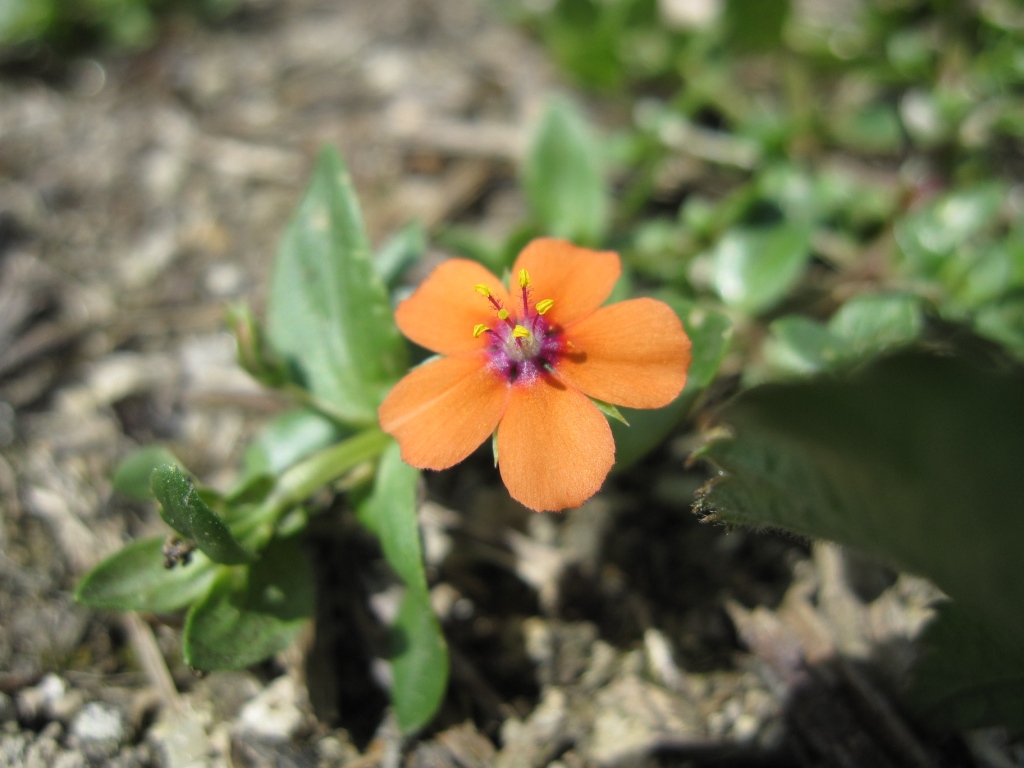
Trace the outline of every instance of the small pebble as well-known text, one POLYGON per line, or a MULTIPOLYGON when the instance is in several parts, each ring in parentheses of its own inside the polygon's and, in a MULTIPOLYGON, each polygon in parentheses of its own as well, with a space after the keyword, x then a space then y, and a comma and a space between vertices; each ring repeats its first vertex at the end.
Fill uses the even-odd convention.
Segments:
POLYGON ((22 721, 57 720, 69 720, 80 707, 82 696, 80 691, 70 691, 62 678, 52 673, 47 675, 35 686, 23 690, 18 694, 17 703, 18 715, 22 721))
POLYGON ((70 732, 80 745, 102 745, 106 747, 112 747, 111 751, 115 751, 117 747, 126 741, 128 736, 124 720, 119 710, 108 704, 97 702, 90 702, 83 707, 75 717, 70 726, 70 732))
POLYGON ((298 693, 293 680, 287 676, 282 676, 273 681, 264 691, 242 708, 238 721, 239 730, 270 740, 289 741, 306 721, 298 703, 298 693))

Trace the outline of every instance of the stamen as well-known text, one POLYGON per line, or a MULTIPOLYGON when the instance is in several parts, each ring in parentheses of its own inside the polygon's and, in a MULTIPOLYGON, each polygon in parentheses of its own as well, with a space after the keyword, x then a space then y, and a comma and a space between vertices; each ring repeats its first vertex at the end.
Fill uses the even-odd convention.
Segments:
POLYGON ((546 299, 539 301, 536 305, 536 310, 539 315, 543 315, 550 310, 554 303, 552 299, 546 299))
POLYGON ((484 333, 490 330, 488 326, 484 324, 480 323, 475 325, 473 329, 473 337, 478 338, 484 333))
POLYGON ((509 316, 509 311, 503 308, 498 311, 497 315, 498 315, 499 319, 503 320, 507 320, 509 316))
POLYGON ((520 325, 516 325, 513 330, 512 334, 513 338, 517 339, 526 338, 531 335, 530 331, 524 327, 520 325))
POLYGON ((486 298, 490 298, 492 294, 488 286, 484 284, 478 284, 474 286, 474 290, 486 298))
POLYGON ((520 269, 518 276, 518 283, 521 288, 525 288, 529 287, 531 283, 529 274, 526 269, 520 269))

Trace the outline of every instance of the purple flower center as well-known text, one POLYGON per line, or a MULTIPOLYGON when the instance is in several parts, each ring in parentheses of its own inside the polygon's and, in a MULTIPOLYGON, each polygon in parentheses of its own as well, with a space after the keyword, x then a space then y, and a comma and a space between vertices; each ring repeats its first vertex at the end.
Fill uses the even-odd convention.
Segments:
POLYGON ((487 299, 495 311, 495 321, 491 327, 483 324, 474 327, 474 336, 486 335, 489 343, 487 351, 490 359, 490 367, 502 375, 511 383, 530 383, 545 369, 553 368, 558 358, 564 351, 565 345, 560 328, 543 317, 553 304, 550 299, 533 302, 531 298, 530 278, 526 270, 520 270, 519 283, 521 290, 521 315, 517 318, 508 311, 486 286, 480 284, 474 289, 487 299))
POLYGON ((562 334, 541 316, 535 313, 528 315, 524 314, 519 323, 510 327, 507 323, 501 323, 488 336, 491 341, 488 351, 491 367, 512 382, 529 383, 546 367, 553 367, 563 347, 562 334), (515 328, 521 328, 529 332, 528 336, 514 335, 515 328))

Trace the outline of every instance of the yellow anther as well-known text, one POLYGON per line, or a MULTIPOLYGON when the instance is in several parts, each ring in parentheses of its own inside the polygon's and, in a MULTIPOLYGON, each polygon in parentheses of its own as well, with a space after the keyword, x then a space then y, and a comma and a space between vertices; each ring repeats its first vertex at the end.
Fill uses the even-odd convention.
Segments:
POLYGON ((498 311, 498 317, 502 320, 506 320, 509 316, 508 310, 503 308, 498 311))
POLYGON ((486 298, 490 298, 491 294, 491 290, 486 285, 482 284, 477 284, 474 286, 474 290, 486 298))
POLYGON ((538 314, 543 315, 550 310, 554 303, 552 299, 545 299, 537 302, 536 307, 538 314))
POLYGON ((516 339, 529 337, 531 335, 529 330, 524 327, 520 325, 516 325, 513 330, 512 335, 516 339))
POLYGON ((473 337, 478 338, 484 333, 488 331, 489 329, 487 325, 481 323, 475 325, 473 329, 473 337))
POLYGON ((518 283, 521 288, 526 288, 530 286, 530 277, 528 271, 525 269, 520 269, 518 276, 518 283))

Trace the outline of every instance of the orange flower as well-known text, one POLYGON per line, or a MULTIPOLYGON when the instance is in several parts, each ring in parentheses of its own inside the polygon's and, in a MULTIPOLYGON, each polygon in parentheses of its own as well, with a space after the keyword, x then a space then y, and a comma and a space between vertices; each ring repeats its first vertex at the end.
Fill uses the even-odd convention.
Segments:
POLYGON ((513 297, 490 272, 475 262, 455 258, 440 265, 396 311, 397 325, 410 340, 444 356, 415 368, 394 387, 378 410, 382 428, 398 440, 404 461, 420 469, 445 469, 464 459, 496 430, 500 473, 512 497, 537 512, 578 506, 598 491, 614 462, 614 440, 607 420, 589 398, 632 408, 657 408, 669 404, 683 389, 690 360, 690 342, 676 314, 662 302, 644 297, 602 307, 622 271, 617 253, 591 251, 560 240, 538 238, 522 250, 513 268, 513 297))

